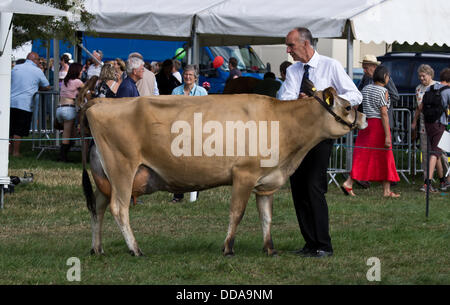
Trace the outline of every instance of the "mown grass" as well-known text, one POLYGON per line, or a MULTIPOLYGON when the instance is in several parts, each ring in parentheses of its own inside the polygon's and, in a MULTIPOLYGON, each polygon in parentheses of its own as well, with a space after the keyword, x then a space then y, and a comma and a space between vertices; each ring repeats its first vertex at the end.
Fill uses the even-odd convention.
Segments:
MULTIPOLYGON (((395 189, 403 194, 400 200, 381 199, 381 186, 375 184, 368 190, 356 189, 357 198, 345 197, 335 185, 331 183, 327 197, 330 214, 330 229, 335 252, 333 257, 325 259, 300 258, 288 252, 304 244, 299 231, 288 184, 275 195, 272 235, 279 257, 266 257, 262 250, 262 235, 254 197, 250 200, 244 218, 239 226, 235 244, 236 257, 228 258, 222 256, 221 250, 228 226, 228 210, 231 188, 223 187, 202 192, 196 203, 171 204, 171 194, 161 192, 141 197, 144 203, 130 208, 131 224, 140 247, 146 256, 141 258, 131 257, 116 223, 107 210, 103 231, 105 256, 90 256, 91 240, 90 218, 81 189, 81 163, 65 164, 54 162, 57 154, 45 152, 36 162, 36 152, 26 152, 23 157, 10 159, 10 175, 21 175, 26 171, 34 172, 35 182, 17 186, 14 194, 5 196, 5 210, 0 212, 0 284, 165 284, 169 285, 224 284, 290 285, 295 284, 450 284, 450 193, 432 194, 430 198, 430 216, 425 218, 425 194, 418 192, 418 185, 410 185, 402 181, 395 189), (78 257, 81 263, 81 282, 69 282, 66 277, 69 267, 66 263, 69 257, 78 257), (365 276, 370 267, 366 263, 371 256, 381 260, 381 282, 369 282, 365 276)), ((71 157, 79 160, 78 153, 71 153, 71 157)))

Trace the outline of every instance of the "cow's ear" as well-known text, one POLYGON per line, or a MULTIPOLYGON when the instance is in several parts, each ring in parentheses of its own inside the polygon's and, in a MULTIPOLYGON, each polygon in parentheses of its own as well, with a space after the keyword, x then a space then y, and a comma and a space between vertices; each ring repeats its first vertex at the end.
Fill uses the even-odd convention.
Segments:
POLYGON ((324 90, 324 100, 330 107, 333 106, 334 102, 334 97, 336 94, 336 92, 334 88, 330 87, 324 90))

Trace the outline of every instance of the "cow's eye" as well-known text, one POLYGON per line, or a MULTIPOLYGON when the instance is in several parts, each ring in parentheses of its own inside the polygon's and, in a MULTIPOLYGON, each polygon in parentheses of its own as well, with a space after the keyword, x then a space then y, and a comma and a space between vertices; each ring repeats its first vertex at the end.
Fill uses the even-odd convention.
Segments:
POLYGON ((347 106, 345 109, 348 111, 352 110, 351 109, 351 106, 347 106))

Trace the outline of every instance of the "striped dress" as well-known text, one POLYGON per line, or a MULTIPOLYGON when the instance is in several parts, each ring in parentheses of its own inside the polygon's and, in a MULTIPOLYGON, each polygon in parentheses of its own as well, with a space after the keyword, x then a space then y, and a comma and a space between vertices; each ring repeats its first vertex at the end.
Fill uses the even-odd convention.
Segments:
POLYGON ((356 139, 353 157, 353 163, 352 170, 350 174, 352 179, 363 181, 388 181, 395 182, 400 180, 396 170, 395 162, 392 150, 388 150, 384 148, 385 140, 385 134, 381 119, 381 107, 385 106, 389 108, 390 104, 389 98, 386 98, 387 88, 372 84, 366 86, 362 91, 363 99, 362 103, 368 124, 367 128, 359 131, 356 139))

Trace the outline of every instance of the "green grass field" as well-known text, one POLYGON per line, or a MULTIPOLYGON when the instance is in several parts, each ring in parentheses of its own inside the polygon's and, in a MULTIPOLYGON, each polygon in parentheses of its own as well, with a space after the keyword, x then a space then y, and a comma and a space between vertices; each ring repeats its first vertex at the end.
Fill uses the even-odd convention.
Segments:
MULTIPOLYGON (((0 213, 0 284, 147 284, 182 285, 203 284, 207 285, 228 284, 281 285, 306 284, 450 284, 450 196, 448 192, 430 195, 430 216, 425 218, 425 195, 418 191, 421 179, 416 178, 417 184, 413 186, 403 181, 393 189, 402 194, 400 199, 383 199, 381 186, 376 184, 366 190, 355 188, 356 198, 345 197, 335 185, 331 183, 327 196, 330 214, 330 230, 335 253, 331 258, 319 259, 299 257, 288 252, 300 247, 304 243, 299 230, 288 184, 275 195, 272 234, 275 247, 280 254, 276 257, 267 257, 262 251, 262 234, 254 197, 250 200, 236 237, 234 258, 223 257, 221 251, 228 225, 228 210, 231 188, 223 187, 202 192, 197 203, 170 204, 171 194, 161 192, 141 197, 143 203, 130 208, 131 224, 140 247, 146 256, 137 258, 130 256, 123 237, 110 213, 106 213, 103 235, 104 256, 90 256, 91 238, 90 217, 81 188, 81 163, 67 164, 55 162, 56 154, 47 152, 36 162, 36 152, 27 152, 24 144, 24 157, 10 159, 10 175, 22 176, 24 171, 34 172, 35 182, 17 186, 14 194, 5 196, 5 208, 0 213), (67 259, 77 257, 81 264, 81 282, 67 281, 67 274, 72 265, 67 265, 67 259), (372 266, 366 264, 370 257, 379 258, 381 265, 379 282, 369 282, 365 276, 372 266)), ((71 153, 71 158, 79 158, 78 153, 71 153)))

